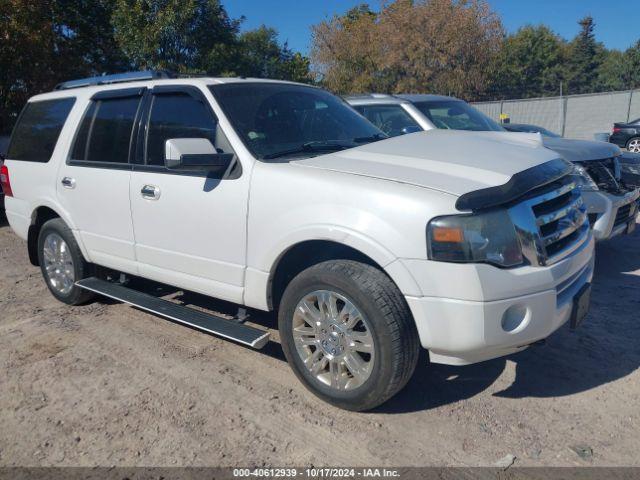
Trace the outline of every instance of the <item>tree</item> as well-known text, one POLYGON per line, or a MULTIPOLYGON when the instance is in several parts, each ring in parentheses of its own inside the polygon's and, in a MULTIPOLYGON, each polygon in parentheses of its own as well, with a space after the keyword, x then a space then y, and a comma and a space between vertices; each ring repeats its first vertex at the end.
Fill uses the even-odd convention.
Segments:
POLYGON ((235 70, 237 74, 249 77, 257 77, 277 79, 284 79, 303 82, 307 82, 311 80, 309 72, 309 60, 298 52, 294 53, 286 43, 281 46, 277 39, 278 35, 276 30, 263 25, 257 29, 242 33, 239 38, 240 54, 239 63, 235 70))
POLYGON ((501 21, 483 0, 397 0, 382 5, 380 12, 375 13, 366 5, 361 5, 341 16, 334 17, 313 27, 312 60, 323 83, 330 88, 344 93, 363 91, 398 92, 443 92, 465 97, 475 96, 485 88, 490 72, 489 68, 498 52, 503 33, 501 21))
POLYGON ((631 88, 631 85, 628 65, 624 53, 618 50, 612 50, 607 52, 598 70, 598 74, 594 88, 596 91, 616 91, 631 88))
POLYGON ((117 41, 134 68, 145 69, 165 69, 183 73, 194 72, 205 72, 216 74, 228 72, 234 61, 234 50, 237 46, 237 36, 241 20, 231 20, 219 0, 116 0, 116 6, 113 16, 113 24, 117 41))
POLYGON ((563 40, 546 26, 527 26, 520 29, 514 34, 506 37, 496 60, 495 74, 491 92, 495 97, 504 98, 533 97, 558 94, 560 82, 563 78, 564 71, 563 65, 566 47, 563 40))
POLYGON ((5 0, 0 3, 0 20, 4 28, 0 36, 0 133, 9 133, 20 110, 28 98, 35 93, 49 90, 61 81, 110 71, 122 67, 123 60, 112 34, 110 23, 112 4, 111 0, 67 0, 63 1, 49 0, 5 0))
POLYGON ((381 85, 379 66, 381 57, 380 44, 377 20, 378 16, 370 8, 367 4, 361 4, 351 9, 342 16, 337 16, 312 27, 312 43, 311 56, 315 69, 315 75, 327 88, 342 93, 372 91, 385 91, 387 87, 381 85))
POLYGON ((595 23, 592 17, 588 16, 578 22, 581 27, 581 31, 571 43, 569 47, 569 53, 567 61, 567 78, 568 94, 588 93, 594 91, 597 83, 598 71, 603 62, 606 52, 603 45, 596 41, 594 32, 595 28, 595 23))

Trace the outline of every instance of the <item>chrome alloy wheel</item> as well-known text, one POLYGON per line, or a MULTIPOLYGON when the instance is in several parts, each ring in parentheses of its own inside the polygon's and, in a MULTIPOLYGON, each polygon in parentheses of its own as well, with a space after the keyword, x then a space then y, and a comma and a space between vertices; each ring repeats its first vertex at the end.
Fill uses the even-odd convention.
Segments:
POLYGON ((629 142, 629 143, 627 147, 628 151, 631 152, 636 153, 640 153, 640 139, 634 139, 629 142))
POLYGON ((298 354, 311 374, 319 381, 336 390, 351 390, 360 386, 370 377, 374 363, 375 347, 371 330, 363 314, 345 297, 335 292, 327 290, 318 290, 308 294, 297 304, 293 317, 293 339, 298 354))
POLYGON ((67 295, 73 288, 75 281, 75 273, 72 255, 67 244, 59 234, 55 233, 50 233, 44 238, 43 253, 44 265, 48 282, 55 291, 62 295, 67 295))

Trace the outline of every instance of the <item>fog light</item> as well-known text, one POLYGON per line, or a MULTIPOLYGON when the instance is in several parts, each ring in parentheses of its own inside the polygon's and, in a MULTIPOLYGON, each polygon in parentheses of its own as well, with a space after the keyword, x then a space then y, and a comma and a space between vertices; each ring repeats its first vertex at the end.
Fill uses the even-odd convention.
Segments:
POLYGON ((525 326, 529 319, 529 309, 523 305, 512 305, 503 313, 501 325, 504 331, 509 332, 513 332, 525 326))

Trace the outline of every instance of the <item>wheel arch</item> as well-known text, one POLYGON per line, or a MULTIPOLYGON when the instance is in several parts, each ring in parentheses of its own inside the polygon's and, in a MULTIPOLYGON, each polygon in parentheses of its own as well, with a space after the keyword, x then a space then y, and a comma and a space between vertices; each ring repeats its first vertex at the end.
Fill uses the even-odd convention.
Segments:
POLYGON ((640 134, 634 134, 636 135, 632 135, 625 143, 625 148, 627 148, 628 149, 631 142, 635 140, 636 140, 640 141, 640 134))
POLYGON ((73 226, 68 217, 57 207, 47 202, 39 205, 31 210, 31 219, 27 234, 27 246, 30 263, 35 266, 39 266, 37 247, 39 234, 42 227, 47 221, 56 218, 60 218, 68 225, 77 241, 83 255, 86 259, 86 254, 82 242, 79 241, 78 236, 74 230, 73 226))
POLYGON ((415 294, 419 289, 415 281, 404 265, 397 259, 390 259, 379 251, 375 252, 367 251, 352 244, 334 239, 317 238, 315 239, 301 240, 289 246, 278 255, 269 271, 269 276, 267 284, 267 305, 270 310, 277 309, 281 298, 287 285, 294 277, 305 269, 324 261, 333 260, 355 260, 372 266, 385 273, 403 294, 415 294))

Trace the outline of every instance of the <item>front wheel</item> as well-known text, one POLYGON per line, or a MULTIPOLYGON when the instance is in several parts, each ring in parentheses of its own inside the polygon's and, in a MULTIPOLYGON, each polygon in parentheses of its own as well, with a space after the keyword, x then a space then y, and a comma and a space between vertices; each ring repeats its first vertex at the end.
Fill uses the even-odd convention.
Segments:
POLYGON ((279 311, 279 330, 284 353, 295 374, 311 392, 326 401, 341 408, 358 411, 371 409, 383 403, 404 387, 414 371, 419 352, 418 335, 405 299, 387 275, 375 267, 355 261, 340 260, 320 263, 305 270, 293 279, 284 292, 279 311))
POLYGON ((93 298, 94 294, 82 289, 75 285, 76 281, 90 276, 92 272, 92 265, 86 262, 71 231, 61 218, 57 218, 47 221, 41 228, 38 239, 38 252, 39 262, 43 276, 50 291, 58 300, 71 305, 79 305, 87 302, 93 298))
POLYGON ((634 137, 627 142, 627 150, 630 152, 636 153, 640 153, 640 137, 634 137))

